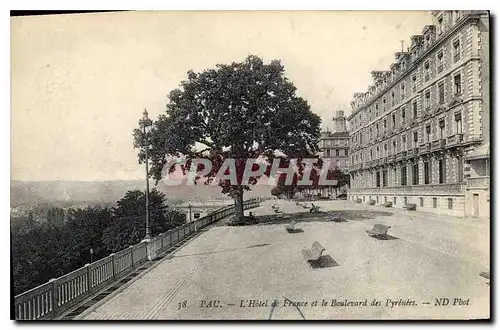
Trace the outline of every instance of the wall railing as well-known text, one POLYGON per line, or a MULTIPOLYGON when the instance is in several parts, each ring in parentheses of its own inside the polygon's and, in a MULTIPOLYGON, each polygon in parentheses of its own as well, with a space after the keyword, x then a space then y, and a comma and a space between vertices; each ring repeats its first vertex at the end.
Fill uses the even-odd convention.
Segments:
MULTIPOLYGON (((160 255, 180 241, 202 228, 234 213, 234 205, 227 205, 197 220, 184 224, 152 238, 149 242, 144 241, 84 266, 67 274, 20 294, 14 297, 15 320, 35 320, 54 319, 96 293, 125 275, 130 273, 139 266, 148 261, 148 249, 150 255, 160 255)), ((259 206, 262 199, 251 199, 243 203, 244 210, 259 206)))

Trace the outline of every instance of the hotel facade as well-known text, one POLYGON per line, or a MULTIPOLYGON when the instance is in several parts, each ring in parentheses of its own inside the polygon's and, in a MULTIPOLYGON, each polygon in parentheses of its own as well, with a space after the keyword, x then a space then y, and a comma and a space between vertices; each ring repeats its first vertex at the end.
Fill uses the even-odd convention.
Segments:
POLYGON ((490 134, 489 13, 482 11, 433 11, 433 25, 424 26, 422 34, 411 36, 411 46, 405 51, 395 53, 395 61, 388 71, 371 71, 374 82, 365 93, 356 93, 352 102, 352 113, 348 118, 350 129, 350 162, 351 188, 348 193, 348 200, 366 202, 373 200, 377 205, 392 201, 393 207, 402 207, 408 204, 415 204, 418 210, 474 218, 488 218, 490 207, 490 157, 489 146, 490 134))

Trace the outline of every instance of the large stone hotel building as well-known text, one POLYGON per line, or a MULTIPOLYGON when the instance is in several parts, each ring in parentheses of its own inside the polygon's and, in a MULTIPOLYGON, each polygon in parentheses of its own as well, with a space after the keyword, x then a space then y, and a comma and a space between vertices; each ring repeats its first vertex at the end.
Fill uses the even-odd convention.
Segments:
POLYGON ((353 112, 348 118, 350 126, 350 163, 351 185, 348 199, 367 202, 374 199, 378 205, 391 201, 394 207, 402 207, 407 204, 416 204, 418 210, 476 218, 489 217, 490 162, 489 149, 490 131, 489 14, 483 11, 432 11, 434 24, 423 27, 422 35, 411 36, 411 45, 407 50, 395 54, 395 61, 388 71, 371 71, 374 83, 366 93, 355 93, 352 104, 353 112))

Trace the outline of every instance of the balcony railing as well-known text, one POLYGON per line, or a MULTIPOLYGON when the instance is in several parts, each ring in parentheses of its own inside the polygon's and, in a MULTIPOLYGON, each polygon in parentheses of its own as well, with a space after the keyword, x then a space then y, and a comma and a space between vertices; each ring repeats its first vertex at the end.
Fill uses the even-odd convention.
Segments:
POLYGON ((366 188, 360 188, 350 189, 351 193, 376 194, 382 194, 405 195, 405 194, 412 195, 446 195, 463 193, 466 186, 462 183, 454 183, 452 184, 437 184, 415 185, 411 185, 392 187, 366 188))
MULTIPOLYGON (((142 242, 101 259, 60 277, 20 294, 15 296, 13 308, 15 320, 40 320, 55 319, 84 301, 124 276, 131 273, 135 269, 148 260, 148 250, 151 249, 154 255, 160 255, 190 234, 194 233, 199 229, 234 213, 234 206, 230 205, 222 208, 204 217, 180 226, 152 238, 150 242, 142 242)), ((260 206, 260 199, 253 199, 244 202, 244 209, 260 206)))
POLYGON ((467 178, 467 187, 470 188, 485 188, 490 187, 490 176, 480 176, 476 177, 471 177, 467 178))
POLYGON ((447 145, 451 146, 452 145, 457 145, 463 142, 463 134, 455 134, 455 135, 448 137, 447 145))
POLYGON ((430 142, 426 142, 428 143, 421 144, 419 148, 419 153, 422 154, 429 153, 431 150, 431 144, 430 142))

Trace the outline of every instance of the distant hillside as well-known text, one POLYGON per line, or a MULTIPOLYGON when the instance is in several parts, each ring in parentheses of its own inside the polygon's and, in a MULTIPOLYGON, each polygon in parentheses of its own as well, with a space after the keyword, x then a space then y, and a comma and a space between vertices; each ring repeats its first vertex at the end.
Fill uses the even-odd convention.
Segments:
MULTIPOLYGON (((120 181, 39 181, 21 181, 13 180, 11 183, 11 207, 39 203, 62 202, 103 203, 113 203, 122 198, 127 191, 136 189, 145 190, 145 184, 143 180, 120 181)), ((167 199, 172 202, 192 200, 202 200, 227 199, 228 197, 222 194, 219 187, 200 184, 193 186, 180 185, 178 186, 168 186, 160 182, 156 188, 165 193, 167 199)), ((271 187, 262 185, 253 186, 251 191, 246 193, 246 197, 270 196, 271 187)), ((152 184, 151 189, 155 186, 152 184)))

